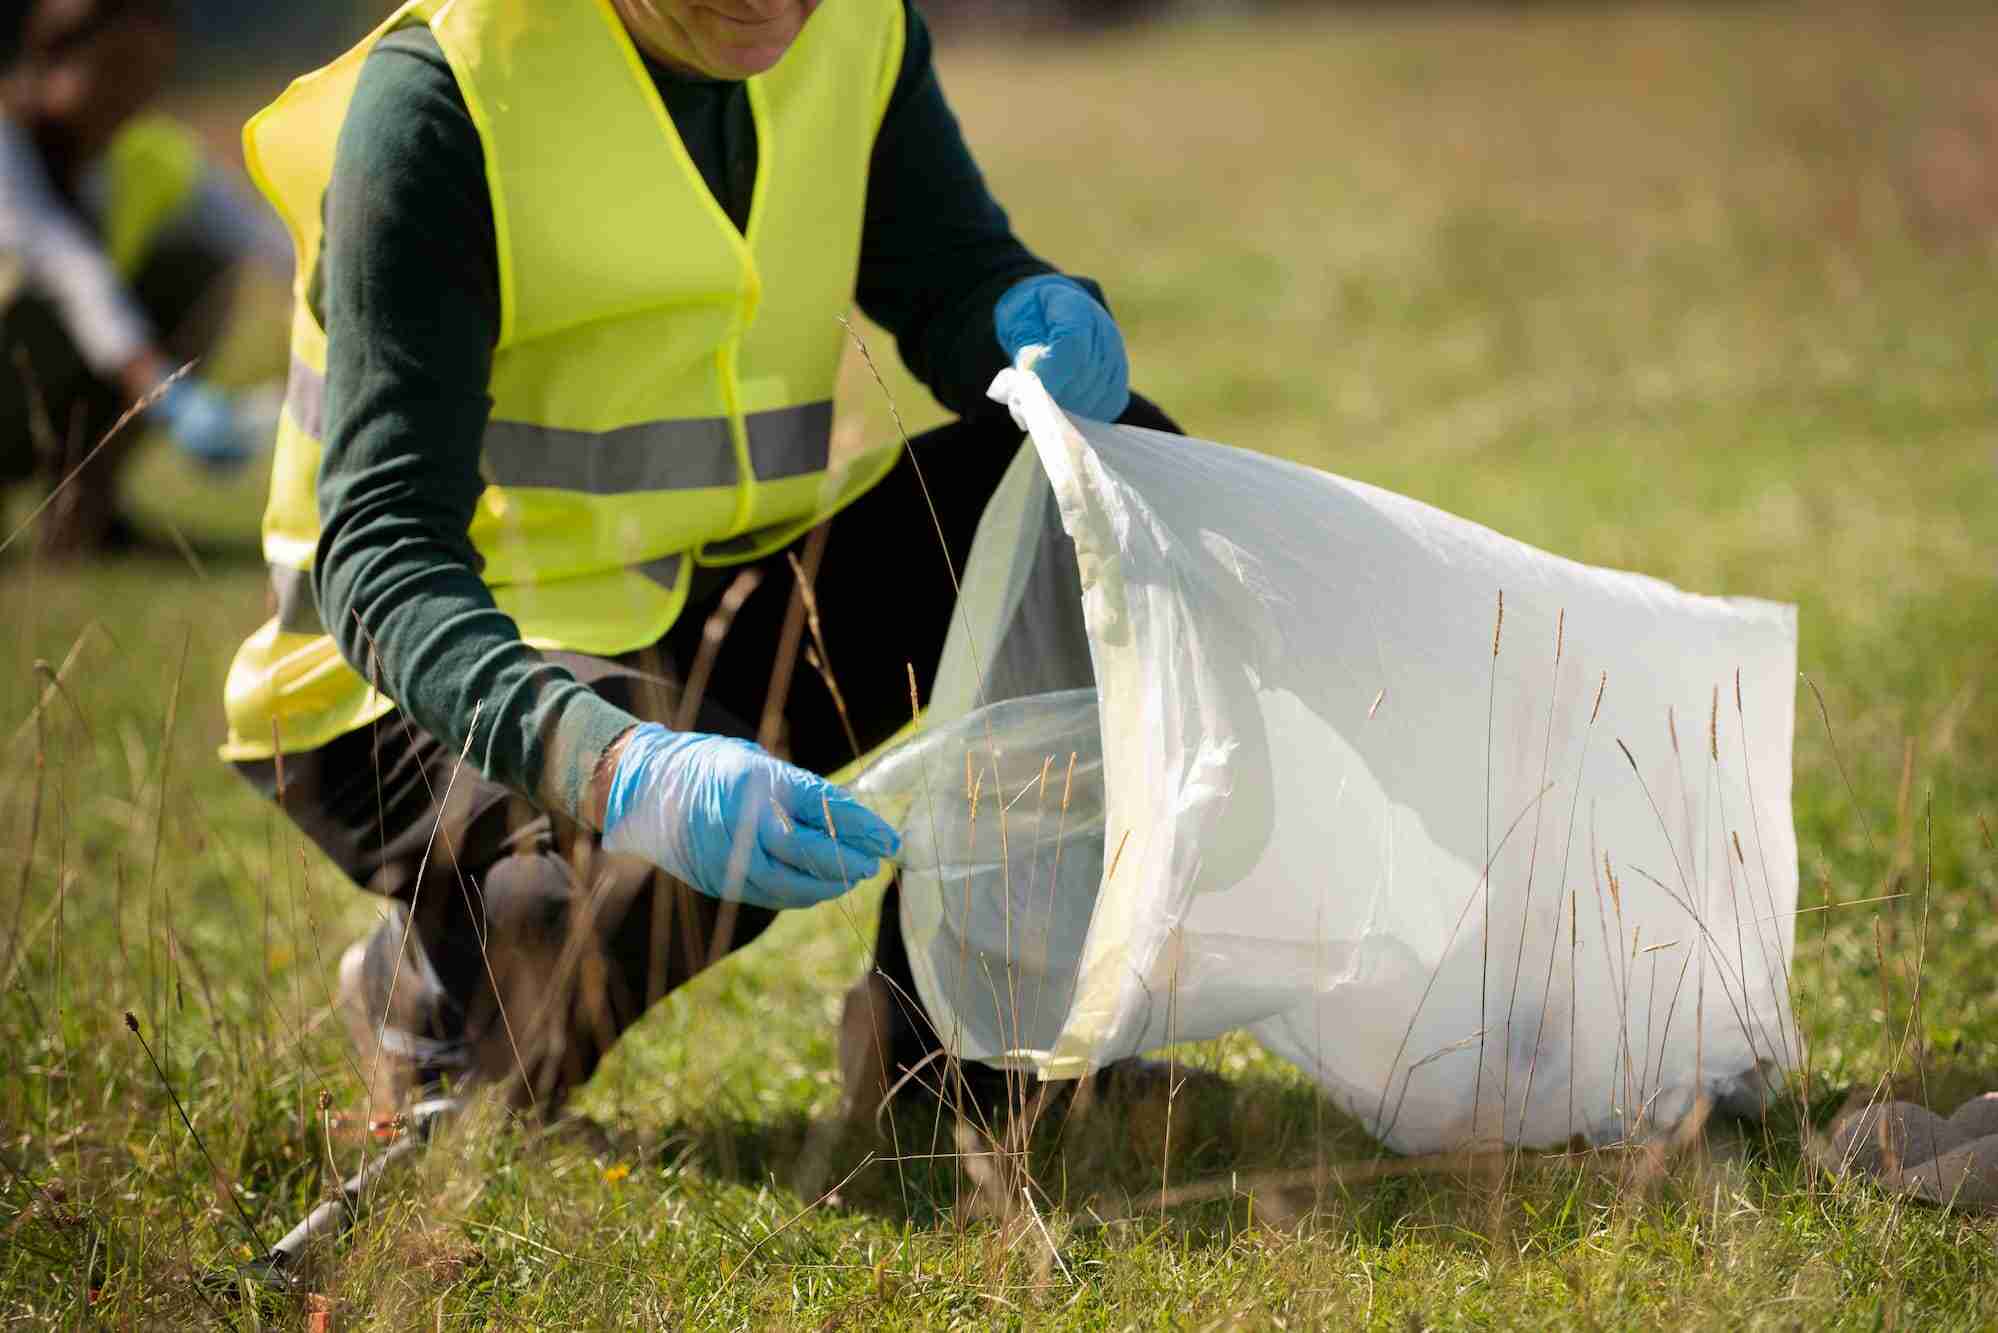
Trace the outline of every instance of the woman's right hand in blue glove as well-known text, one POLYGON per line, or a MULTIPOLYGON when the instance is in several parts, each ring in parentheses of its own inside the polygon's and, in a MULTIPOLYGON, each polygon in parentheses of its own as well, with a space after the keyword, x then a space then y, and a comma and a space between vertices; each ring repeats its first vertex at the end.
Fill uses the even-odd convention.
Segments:
POLYGON ((898 855, 901 843, 893 829, 842 789, 741 739, 673 730, 649 722, 625 734, 605 805, 603 846, 610 852, 643 857, 708 896, 772 909, 803 908, 840 895, 878 872, 880 858, 898 855))

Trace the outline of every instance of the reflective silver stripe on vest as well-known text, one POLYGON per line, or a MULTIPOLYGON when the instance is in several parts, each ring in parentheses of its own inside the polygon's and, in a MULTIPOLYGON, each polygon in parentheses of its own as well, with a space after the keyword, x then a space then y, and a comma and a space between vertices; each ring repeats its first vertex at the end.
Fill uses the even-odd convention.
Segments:
MULTIPOLYGON (((715 417, 650 422, 603 432, 590 432, 504 420, 489 421, 484 438, 484 456, 491 479, 502 486, 564 489, 594 495, 731 487, 737 483, 738 471, 727 418, 715 417)), ((746 419, 751 462, 758 479, 771 480, 820 472, 828 466, 833 408, 830 401, 750 414, 746 419)))
POLYGON ((292 634, 317 635, 325 632, 318 610, 310 572, 271 563, 268 567, 270 582, 275 596, 277 621, 281 631, 292 634))
MULTIPOLYGON (((727 417, 664 419, 597 433, 502 419, 490 419, 484 432, 483 452, 490 479, 502 486, 562 489, 603 496, 645 491, 726 488, 738 484, 738 469, 727 417)), ((829 465, 833 404, 827 401, 748 414, 745 421, 752 468, 759 479, 772 480, 821 472, 829 465)), ((324 376, 295 357, 291 364, 286 395, 288 414, 308 436, 324 440, 324 376)))
POLYGON ((484 455, 490 479, 503 486, 553 488, 604 496, 631 492, 734 487, 739 474, 726 418, 655 421, 604 432, 591 432, 496 419, 489 421, 484 434, 484 455))
POLYGON ((825 471, 828 466, 833 418, 833 403, 829 401, 749 414, 746 419, 750 459, 758 479, 771 480, 825 471))
POLYGON ((293 422, 307 435, 316 440, 323 440, 324 376, 294 356, 290 364, 284 405, 293 422))

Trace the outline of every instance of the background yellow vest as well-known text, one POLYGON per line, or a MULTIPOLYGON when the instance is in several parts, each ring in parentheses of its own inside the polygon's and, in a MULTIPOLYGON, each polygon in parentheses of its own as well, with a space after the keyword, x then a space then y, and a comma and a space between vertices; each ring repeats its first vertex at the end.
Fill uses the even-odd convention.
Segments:
POLYGON ((414 0, 336 62, 297 81, 244 131, 249 170, 290 226, 298 258, 290 376, 263 530, 278 612, 239 649, 226 686, 230 760, 314 748, 392 708, 343 658, 319 621, 309 575, 319 531, 316 497, 326 339, 303 298, 321 247, 321 205, 345 111, 366 54, 388 30, 425 22, 452 68, 484 145, 498 251, 501 327, 488 389, 495 402, 484 440, 485 489, 469 530, 496 601, 530 644, 606 655, 656 642, 683 608, 692 565, 742 562, 778 549, 879 481, 899 456, 891 444, 829 471, 832 400, 857 271, 868 161, 900 65, 904 38, 901 0, 839 0, 820 9, 778 66, 746 84, 758 136, 758 175, 745 234, 705 189, 632 43, 605 0, 414 0))
POLYGON ((133 118, 119 130, 104 155, 107 202, 100 225, 107 255, 120 275, 128 281, 136 280, 155 244, 191 203, 205 171, 202 151, 190 131, 166 116, 150 114, 133 118))

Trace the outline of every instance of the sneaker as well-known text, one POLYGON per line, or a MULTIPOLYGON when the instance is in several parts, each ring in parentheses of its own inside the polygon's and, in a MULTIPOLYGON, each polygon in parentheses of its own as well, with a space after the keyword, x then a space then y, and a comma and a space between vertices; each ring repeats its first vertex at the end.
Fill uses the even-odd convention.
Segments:
POLYGON ((368 1096, 369 1123, 388 1119, 414 1102, 439 1095, 447 1078, 462 1084, 471 1067, 468 1050, 449 1018, 453 1008, 419 949, 411 941, 399 970, 396 966, 398 946, 405 936, 405 914, 398 906, 373 933, 351 944, 341 957, 338 970, 337 1005, 344 1020, 368 1096))

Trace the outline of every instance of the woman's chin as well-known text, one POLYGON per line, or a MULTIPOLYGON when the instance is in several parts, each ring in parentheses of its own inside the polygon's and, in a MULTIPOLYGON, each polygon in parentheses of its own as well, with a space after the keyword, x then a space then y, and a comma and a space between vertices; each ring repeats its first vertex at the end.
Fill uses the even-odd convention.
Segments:
POLYGON ((767 72, 778 64, 793 43, 787 41, 733 46, 718 46, 703 54, 710 73, 724 78, 738 80, 750 78, 767 72))

